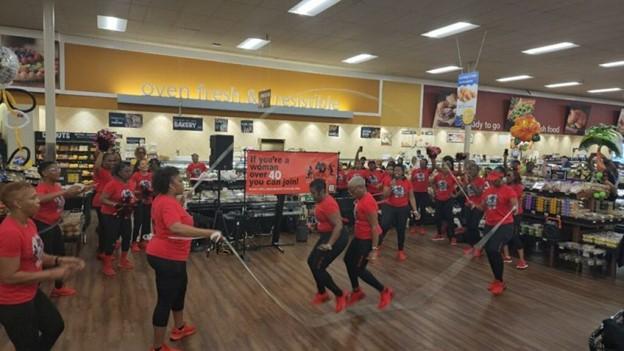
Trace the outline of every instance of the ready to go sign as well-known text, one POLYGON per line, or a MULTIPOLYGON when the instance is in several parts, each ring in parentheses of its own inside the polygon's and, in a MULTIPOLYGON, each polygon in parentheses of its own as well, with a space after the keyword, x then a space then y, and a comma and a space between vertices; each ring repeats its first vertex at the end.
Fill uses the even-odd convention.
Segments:
POLYGON ((472 124, 475 118, 477 106, 477 101, 479 78, 479 73, 477 72, 461 73, 458 78, 457 91, 456 120, 462 120, 464 125, 472 124))
POLYGON ((203 119, 201 118, 174 116, 173 119, 173 130, 199 131, 203 131, 203 119))

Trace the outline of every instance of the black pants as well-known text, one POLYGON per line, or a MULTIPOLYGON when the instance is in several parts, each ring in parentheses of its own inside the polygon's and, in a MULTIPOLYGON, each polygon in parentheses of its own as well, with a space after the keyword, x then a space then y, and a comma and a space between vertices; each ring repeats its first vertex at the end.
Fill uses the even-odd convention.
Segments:
POLYGON ((473 246, 479 242, 480 238, 479 224, 483 216, 483 211, 477 208, 473 208, 465 207, 466 229, 465 239, 467 244, 473 246))
POLYGON ((431 201, 431 198, 428 192, 414 192, 415 199, 417 208, 420 215, 420 219, 412 221, 411 225, 425 225, 425 216, 427 216, 426 207, 430 205, 431 201))
POLYGON ((510 247, 514 250, 519 250, 524 248, 524 246, 520 238, 520 226, 522 215, 519 214, 514 216, 513 232, 513 236, 511 241, 510 243, 510 247))
POLYGON ((317 286, 317 291, 320 293, 325 293, 325 289, 327 288, 333 292, 336 296, 342 296, 343 292, 335 283, 326 269, 340 254, 345 248, 348 242, 348 236, 345 229, 343 229, 339 237, 334 244, 331 251, 322 251, 317 249, 319 245, 327 243, 331 236, 331 233, 321 233, 320 237, 309 255, 307 262, 311 270, 317 286))
MULTIPOLYGON (((58 224, 51 226, 45 223, 39 221, 35 221, 38 233, 44 244, 44 253, 55 256, 65 256, 65 245, 61 228, 58 224)), ((63 280, 55 280, 55 288, 59 289, 63 287, 63 280)))
MULTIPOLYGON (((486 253, 493 273, 496 280, 503 281, 503 273, 504 265, 501 253, 502 247, 510 242, 513 237, 513 224, 505 224, 500 226, 496 232, 489 239, 485 246, 486 253)), ((485 232, 487 233, 492 230, 493 226, 485 226, 485 232)))
POLYGON ((0 305, 0 322, 4 327, 9 338, 17 351, 50 351, 57 340, 64 330, 64 322, 56 307, 42 291, 38 289, 34 299, 28 302, 16 305, 0 305))
POLYGON ((106 240, 106 233, 104 223, 103 215, 100 207, 95 207, 96 215, 97 213, 98 223, 96 229, 96 233, 98 237, 98 245, 97 252, 102 254, 105 250, 106 240))
POLYGON ((450 200, 442 201, 436 200, 435 207, 436 212, 435 215, 435 220, 437 228, 438 235, 444 235, 446 230, 446 234, 449 239, 454 236, 454 230, 453 215, 452 211, 453 207, 453 199, 448 199, 450 200))
POLYGON ((361 279, 368 284, 380 292, 383 292, 384 287, 366 268, 368 261, 368 256, 372 248, 372 240, 367 240, 354 238, 351 242, 344 257, 344 261, 346 265, 349 277, 353 290, 359 288, 359 283, 358 279, 361 279))
POLYGON ((406 226, 410 213, 410 206, 400 207, 395 207, 387 205, 383 208, 382 215, 381 224, 382 230, 382 234, 380 238, 380 245, 383 240, 390 229, 394 227, 397 233, 398 250, 404 250, 406 226))
POLYGON ((111 215, 103 214, 103 218, 105 233, 105 249, 104 251, 106 255, 113 255, 114 247, 117 238, 122 237, 122 251, 126 252, 130 249, 131 233, 132 230, 131 225, 131 220, 128 218, 122 218, 111 215))
POLYGON ((184 310, 184 305, 188 279, 185 261, 177 261, 169 260, 150 255, 147 258, 149 265, 154 269, 156 278, 157 302, 153 314, 153 326, 158 327, 166 327, 169 317, 170 311, 178 312, 184 310))
POLYGON ((151 204, 139 203, 134 212, 134 216, 133 231, 132 241, 135 242, 142 241, 144 235, 151 233, 151 204))

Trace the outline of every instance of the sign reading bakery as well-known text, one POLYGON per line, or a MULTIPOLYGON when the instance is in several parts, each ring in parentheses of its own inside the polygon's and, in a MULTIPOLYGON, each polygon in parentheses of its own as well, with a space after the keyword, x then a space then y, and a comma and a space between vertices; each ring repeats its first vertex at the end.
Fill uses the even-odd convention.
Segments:
POLYGON ((174 116, 173 119, 173 130, 194 131, 203 131, 203 119, 201 118, 174 116))

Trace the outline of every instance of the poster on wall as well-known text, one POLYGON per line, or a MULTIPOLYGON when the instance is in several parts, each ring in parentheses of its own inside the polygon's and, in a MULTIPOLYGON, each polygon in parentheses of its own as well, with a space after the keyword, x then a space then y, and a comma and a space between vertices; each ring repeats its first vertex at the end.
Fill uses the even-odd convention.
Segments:
POLYGON ((381 145, 387 146, 391 146, 392 144, 392 134, 388 132, 383 132, 381 135, 381 145))
POLYGON ((360 137, 366 139, 379 139, 381 136, 381 129, 378 127, 361 127, 361 130, 360 137))
POLYGON ((477 104, 479 77, 479 72, 471 72, 467 73, 463 73, 458 76, 457 91, 457 100, 455 122, 456 120, 455 126, 458 126, 460 120, 462 125, 468 125, 473 123, 477 109, 477 104))
POLYGON ((529 98, 513 97, 511 100, 509 109, 505 121, 504 130, 509 131, 515 122, 516 118, 521 117, 527 115, 534 115, 536 100, 529 98))
POLYGON ((194 131, 203 131, 203 118, 188 117, 178 116, 173 116, 173 130, 194 131))
POLYGON ((241 123, 241 133, 253 133, 254 129, 253 122, 253 120, 242 120, 241 123))
MULTIPOLYGON (((43 40, 41 39, 8 35, 0 35, 0 46, 4 46, 13 50, 18 58, 20 65, 17 76, 13 82, 14 86, 22 86, 44 88, 44 53, 43 40)), ((55 41, 55 58, 54 67, 56 78, 55 80, 57 89, 60 88, 60 83, 59 64, 60 60, 59 53, 59 43, 55 41)))
MULTIPOLYGON (((447 143, 462 143, 462 145, 465 141, 465 133, 463 132, 448 132, 447 135, 447 143)), ((470 143, 473 143, 474 138, 474 134, 470 134, 470 143)))
POLYGON ((584 135, 589 120, 591 109, 591 105, 583 104, 573 104, 568 107, 565 119, 565 134, 584 135))
POLYGON ((617 123, 617 129, 620 133, 624 135, 624 108, 622 109, 621 109, 617 123))
POLYGON ((126 140, 126 144, 131 145, 135 145, 137 146, 146 144, 146 139, 143 137, 127 137, 126 140))
POLYGON ((226 119, 220 118, 216 118, 214 124, 215 133, 216 132, 227 132, 228 130, 228 120, 226 119))
POLYGON ((109 112, 109 127, 128 128, 141 128, 143 124, 143 118, 142 114, 132 113, 113 112, 109 112))
POLYGON ((333 137, 339 137, 339 132, 340 130, 339 125, 329 125, 328 134, 328 136, 333 137))
POLYGON ((261 108, 270 108, 271 106, 271 89, 269 89, 265 90, 259 91, 258 96, 258 107, 261 108))
POLYGON ((416 146, 416 142, 418 134, 418 131, 414 129, 401 129, 399 139, 400 147, 405 148, 412 148, 416 146))
POLYGON ((315 179, 324 179, 328 185, 330 192, 335 191, 338 166, 338 153, 266 151, 251 151, 247 151, 246 173, 246 194, 258 195, 299 194, 309 192, 309 183, 315 179))
POLYGON ((433 120, 433 128, 446 127, 463 127, 463 122, 459 119, 456 118, 457 97, 457 91, 454 89, 447 88, 449 89, 442 89, 438 95, 433 120))

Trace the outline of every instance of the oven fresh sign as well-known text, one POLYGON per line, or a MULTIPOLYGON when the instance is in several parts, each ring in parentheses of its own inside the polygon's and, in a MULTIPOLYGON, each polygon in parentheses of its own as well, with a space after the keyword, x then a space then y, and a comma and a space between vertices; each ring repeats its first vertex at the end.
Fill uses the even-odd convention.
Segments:
POLYGON ((197 131, 203 131, 203 119, 201 118, 188 117, 174 116, 173 119, 173 130, 197 131))

